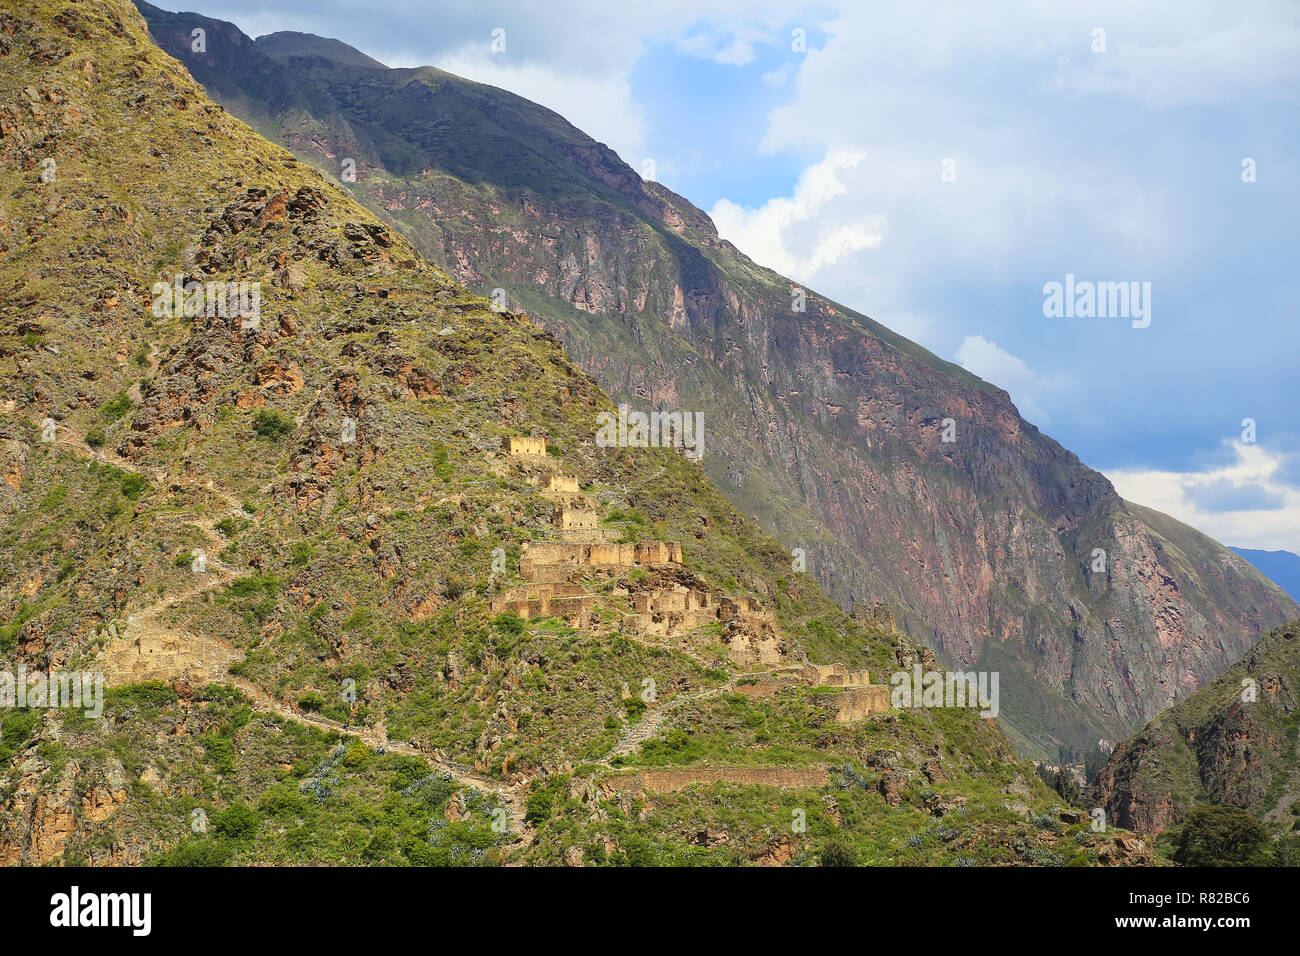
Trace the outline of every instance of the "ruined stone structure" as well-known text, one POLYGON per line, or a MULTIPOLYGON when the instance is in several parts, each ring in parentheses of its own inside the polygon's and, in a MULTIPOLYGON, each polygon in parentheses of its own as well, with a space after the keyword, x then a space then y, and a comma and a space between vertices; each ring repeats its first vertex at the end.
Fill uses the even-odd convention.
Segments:
POLYGON ((197 682, 217 682, 228 679, 228 667, 242 656, 234 649, 215 640, 192 633, 158 627, 150 621, 126 626, 120 635, 109 638, 98 657, 98 664, 109 687, 151 680, 171 681, 181 677, 197 682))
POLYGON ((557 529, 565 531, 594 531, 599 529, 600 516, 598 512, 589 509, 569 507, 561 505, 556 507, 554 514, 554 524, 557 529))
POLYGON ((849 672, 842 663, 828 665, 810 664, 800 672, 800 676, 805 682, 820 686, 857 687, 870 685, 869 671, 865 670, 849 672))
POLYGON ((864 719, 873 715, 887 712, 891 709, 890 690, 886 685, 865 685, 848 689, 838 696, 839 707, 835 718, 837 722, 846 723, 864 719))
POLYGON ((511 457, 526 456, 546 456, 547 442, 545 438, 509 436, 502 440, 502 447, 511 457))
POLYGON ((680 566, 681 550, 677 543, 651 542, 617 545, 594 543, 537 542, 524 545, 520 561, 520 573, 525 583, 494 598, 491 605, 494 614, 511 610, 526 618, 560 616, 574 626, 587 623, 594 608, 594 599, 586 586, 572 579, 588 574, 612 575, 634 567, 676 563, 680 566))
POLYGON ((559 474, 553 474, 548 476, 546 481, 545 490, 549 492, 576 493, 580 491, 578 478, 559 474))
POLYGON ((866 671, 850 672, 842 665, 815 665, 801 668, 772 611, 750 596, 733 597, 712 588, 683 565, 681 546, 676 542, 651 541, 612 543, 610 530, 601 528, 600 504, 594 496, 581 492, 579 477, 562 474, 557 463, 534 460, 547 450, 544 439, 511 437, 502 441, 510 457, 532 458, 507 465, 516 474, 521 475, 552 503, 553 540, 525 543, 518 568, 522 583, 491 600, 493 613, 512 611, 524 618, 561 617, 572 627, 601 627, 646 639, 682 645, 723 644, 733 664, 786 670, 783 682, 868 690, 868 703, 843 701, 841 713, 870 712, 877 704, 866 671), (595 614, 598 599, 604 607, 603 615, 595 614))
POLYGON ((493 613, 514 612, 524 619, 559 616, 572 626, 580 626, 588 621, 594 608, 594 599, 581 584, 541 583, 533 582, 515 588, 494 598, 491 603, 493 613))
POLYGON ((573 571, 588 571, 623 572, 634 567, 647 567, 658 564, 682 565, 681 545, 675 542, 647 541, 621 544, 550 541, 525 543, 520 559, 520 575, 527 581, 565 581, 573 571))

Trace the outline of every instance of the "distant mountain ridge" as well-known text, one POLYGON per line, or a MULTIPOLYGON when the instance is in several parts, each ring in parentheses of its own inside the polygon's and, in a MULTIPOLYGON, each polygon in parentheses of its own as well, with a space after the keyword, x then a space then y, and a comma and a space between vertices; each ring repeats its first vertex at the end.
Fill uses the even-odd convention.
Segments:
POLYGON ((1285 550, 1270 551, 1232 547, 1231 550, 1248 561, 1294 599, 1300 602, 1300 556, 1285 550))
POLYGON ((1213 540, 1157 512, 1123 502, 1107 480, 1021 418, 1005 393, 869 319, 808 290, 805 312, 793 311, 792 282, 752 262, 719 236, 705 213, 657 183, 643 181, 620 158, 552 112, 520 97, 428 67, 390 70, 335 41, 284 32, 251 41, 233 25, 191 14, 170 14, 140 2, 155 41, 183 62, 220 102, 270 137, 334 176, 355 159, 355 195, 398 227, 428 257, 479 293, 502 289, 508 302, 560 337, 570 354, 617 399, 642 407, 703 411, 708 422, 707 474, 735 504, 787 546, 805 550, 808 570, 842 604, 882 605, 900 625, 957 665, 1002 672, 1007 732, 1024 752, 1053 758, 1060 742, 1084 748, 1100 737, 1117 739, 1214 676, 1247 650, 1255 635, 1300 613, 1300 606, 1213 540), (188 31, 201 24, 208 30, 208 52, 192 53, 188 31), (957 441, 941 440, 949 419, 957 441))

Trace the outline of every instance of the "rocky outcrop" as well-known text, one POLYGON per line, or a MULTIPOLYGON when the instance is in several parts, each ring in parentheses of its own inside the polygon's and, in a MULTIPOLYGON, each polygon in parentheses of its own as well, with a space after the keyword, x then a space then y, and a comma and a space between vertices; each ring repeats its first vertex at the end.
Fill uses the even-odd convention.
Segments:
POLYGON ((1234 805, 1268 819, 1286 819, 1300 797, 1300 742, 1297 738, 1295 714, 1300 704, 1300 622, 1293 622, 1264 636, 1244 658, 1220 677, 1165 712, 1132 737, 1120 743, 1093 783, 1094 799, 1117 827, 1156 834, 1179 822, 1190 808, 1203 803, 1234 805))
POLYGON ((63 764, 51 786, 46 782, 52 768, 34 754, 15 766, 17 779, 0 810, 0 865, 30 864, 41 865, 59 858, 70 839, 115 816, 127 798, 124 770, 117 758, 108 757, 102 771, 85 771, 77 760, 63 764))

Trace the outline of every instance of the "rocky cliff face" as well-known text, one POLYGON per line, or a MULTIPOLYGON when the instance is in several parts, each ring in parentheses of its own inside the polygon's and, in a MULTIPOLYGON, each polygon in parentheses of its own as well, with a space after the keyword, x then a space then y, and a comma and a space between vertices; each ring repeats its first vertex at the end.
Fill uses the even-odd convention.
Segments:
POLYGON ((662 187, 642 180, 618 157, 550 112, 516 96, 432 69, 384 70, 343 45, 288 33, 252 43, 223 24, 205 56, 189 51, 189 29, 204 18, 161 13, 141 3, 156 41, 188 65, 229 108, 266 127, 292 151, 338 176, 349 158, 357 164, 356 195, 404 231, 423 253, 480 293, 502 290, 507 302, 559 336, 572 356, 616 398, 639 407, 703 411, 707 425, 705 470, 730 499, 788 547, 805 549, 808 572, 841 603, 889 604, 899 624, 959 665, 1002 671, 1008 732, 1026 752, 1055 756, 1057 742, 1087 747, 1100 736, 1118 738, 1212 677, 1247 649, 1254 635, 1300 612, 1300 607, 1216 543, 1165 517, 1121 501, 1107 480, 1021 418, 1006 394, 862 316, 755 265, 717 235, 707 215, 662 187))
POLYGON ((1263 636, 1244 658, 1216 679, 1164 713, 1118 747, 1094 782, 1094 798, 1116 826, 1156 834, 1181 821, 1188 810, 1201 803, 1236 805, 1289 831, 1300 803, 1300 622, 1292 622, 1263 636))

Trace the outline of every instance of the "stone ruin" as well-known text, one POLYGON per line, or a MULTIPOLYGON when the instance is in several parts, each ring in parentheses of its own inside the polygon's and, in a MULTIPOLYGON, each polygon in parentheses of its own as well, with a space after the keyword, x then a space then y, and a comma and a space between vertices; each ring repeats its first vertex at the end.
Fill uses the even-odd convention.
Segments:
POLYGON ((576 494, 580 492, 579 481, 576 477, 559 474, 552 474, 547 477, 545 491, 549 492, 570 493, 576 494))
POLYGON ((851 687, 858 687, 870 685, 869 671, 865 670, 849 672, 842 663, 827 665, 811 664, 800 670, 800 676, 805 682, 820 686, 851 687))
POLYGON ((502 439, 502 447, 511 457, 532 456, 545 456, 547 452, 547 442, 545 438, 511 436, 502 439))
POLYGON ((594 608, 594 598, 585 585, 573 579, 590 574, 612 575, 636 567, 681 563, 681 549, 678 543, 653 541, 630 544, 575 543, 553 541, 525 543, 520 560, 520 574, 524 583, 492 599, 492 613, 513 611, 526 619, 551 616, 561 617, 574 627, 588 623, 594 608))
POLYGON ((835 716, 836 722, 847 723, 861 720, 873 715, 887 712, 891 709, 890 690, 887 686, 867 684, 848 688, 838 696, 839 707, 835 716))
POLYGON ((559 504, 555 509, 553 515, 553 520, 555 528, 562 531, 598 531, 600 524, 600 517, 598 512, 589 509, 568 507, 559 504))
MULTIPOLYGON (((888 688, 871 686, 868 671, 850 671, 841 664, 800 666, 773 613, 749 595, 736 598, 715 590, 683 565, 681 545, 676 542, 652 541, 614 543, 610 532, 602 527, 598 500, 581 491, 578 477, 561 474, 553 465, 520 462, 526 477, 553 504, 552 521, 554 540, 525 543, 518 566, 522 583, 491 599, 492 613, 511 611, 526 619, 559 617, 572 627, 595 627, 645 638, 692 643, 711 642, 725 644, 731 662, 744 666, 775 667, 787 675, 772 686, 799 684, 840 688, 836 721, 852 721, 889 709, 888 688), (604 593, 615 602, 616 618, 603 620, 596 613, 595 583, 605 581, 604 593)), ((511 457, 545 456, 546 439, 512 437, 503 439, 503 446, 511 457)))

